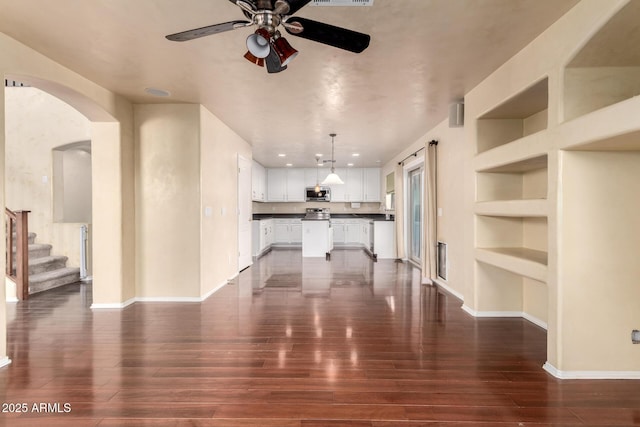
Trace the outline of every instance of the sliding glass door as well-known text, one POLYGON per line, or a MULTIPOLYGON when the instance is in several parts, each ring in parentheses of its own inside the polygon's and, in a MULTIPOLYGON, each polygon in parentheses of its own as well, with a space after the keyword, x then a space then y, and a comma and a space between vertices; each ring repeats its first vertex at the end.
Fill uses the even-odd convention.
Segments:
POLYGON ((409 228, 408 233, 409 259, 421 265, 422 254, 421 252, 422 244, 422 231, 423 205, 422 198, 423 192, 422 188, 423 182, 423 166, 408 171, 408 220, 409 228))

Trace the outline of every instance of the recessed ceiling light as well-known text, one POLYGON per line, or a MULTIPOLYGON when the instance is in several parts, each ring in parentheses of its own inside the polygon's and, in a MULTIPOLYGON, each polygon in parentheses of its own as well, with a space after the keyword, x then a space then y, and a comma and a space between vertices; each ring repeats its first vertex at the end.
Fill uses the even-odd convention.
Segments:
POLYGON ((318 157, 322 157, 324 155, 322 154, 317 154, 314 156, 318 157))
POLYGON ((147 93, 147 94, 158 97, 167 97, 171 95, 169 91, 162 89, 150 87, 148 87, 143 90, 147 93))
POLYGON ((281 153, 277 155, 279 156, 277 157, 286 157, 286 154, 281 153))
POLYGON ((354 157, 358 157, 361 155, 358 153, 353 153, 352 156, 354 157))
POLYGON ((317 166, 322 167, 325 165, 322 163, 318 163, 317 166))
POLYGON ((381 163, 381 160, 376 160, 376 163, 381 163))
POLYGON ((349 163, 348 162, 347 166, 351 167, 355 165, 353 163, 349 163))
POLYGON ((290 163, 287 163, 286 165, 287 167, 291 167, 294 165, 290 163))

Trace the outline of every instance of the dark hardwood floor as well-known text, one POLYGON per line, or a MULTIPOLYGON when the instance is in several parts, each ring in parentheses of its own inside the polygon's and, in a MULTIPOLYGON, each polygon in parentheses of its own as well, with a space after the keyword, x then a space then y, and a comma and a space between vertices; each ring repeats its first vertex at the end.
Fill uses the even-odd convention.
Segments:
POLYGON ((123 310, 91 311, 91 286, 75 284, 36 296, 17 304, 8 304, 8 342, 11 365, 0 370, 3 411, 0 415, 0 426, 222 426, 303 427, 528 426, 640 426, 640 381, 559 381, 541 369, 546 359, 546 331, 522 319, 474 319, 461 310, 461 301, 433 287, 420 285, 419 272, 409 265, 385 260, 374 263, 360 251, 334 251, 330 260, 302 259, 300 251, 275 249, 203 303, 137 303, 123 310))

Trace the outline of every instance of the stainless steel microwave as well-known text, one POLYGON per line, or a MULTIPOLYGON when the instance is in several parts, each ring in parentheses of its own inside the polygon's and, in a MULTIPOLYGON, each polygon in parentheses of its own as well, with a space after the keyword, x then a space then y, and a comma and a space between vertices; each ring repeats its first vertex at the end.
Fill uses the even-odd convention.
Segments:
POLYGON ((314 187, 306 187, 306 202, 316 202, 320 201, 325 202, 330 202, 330 187, 320 187, 320 191, 316 192, 314 187))

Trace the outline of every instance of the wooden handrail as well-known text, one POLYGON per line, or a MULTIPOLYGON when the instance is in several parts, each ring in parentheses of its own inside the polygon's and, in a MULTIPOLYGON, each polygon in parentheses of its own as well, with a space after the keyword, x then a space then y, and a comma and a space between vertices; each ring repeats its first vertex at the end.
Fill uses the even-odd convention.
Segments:
POLYGON ((29 250, 28 233, 28 213, 31 211, 12 211, 5 207, 6 222, 7 226, 6 233, 7 238, 6 253, 6 276, 10 278, 16 285, 16 295, 19 300, 27 300, 29 292, 29 280, 28 257, 29 250), (15 228, 15 240, 13 233, 15 228), (15 244, 15 255, 13 249, 15 244))

